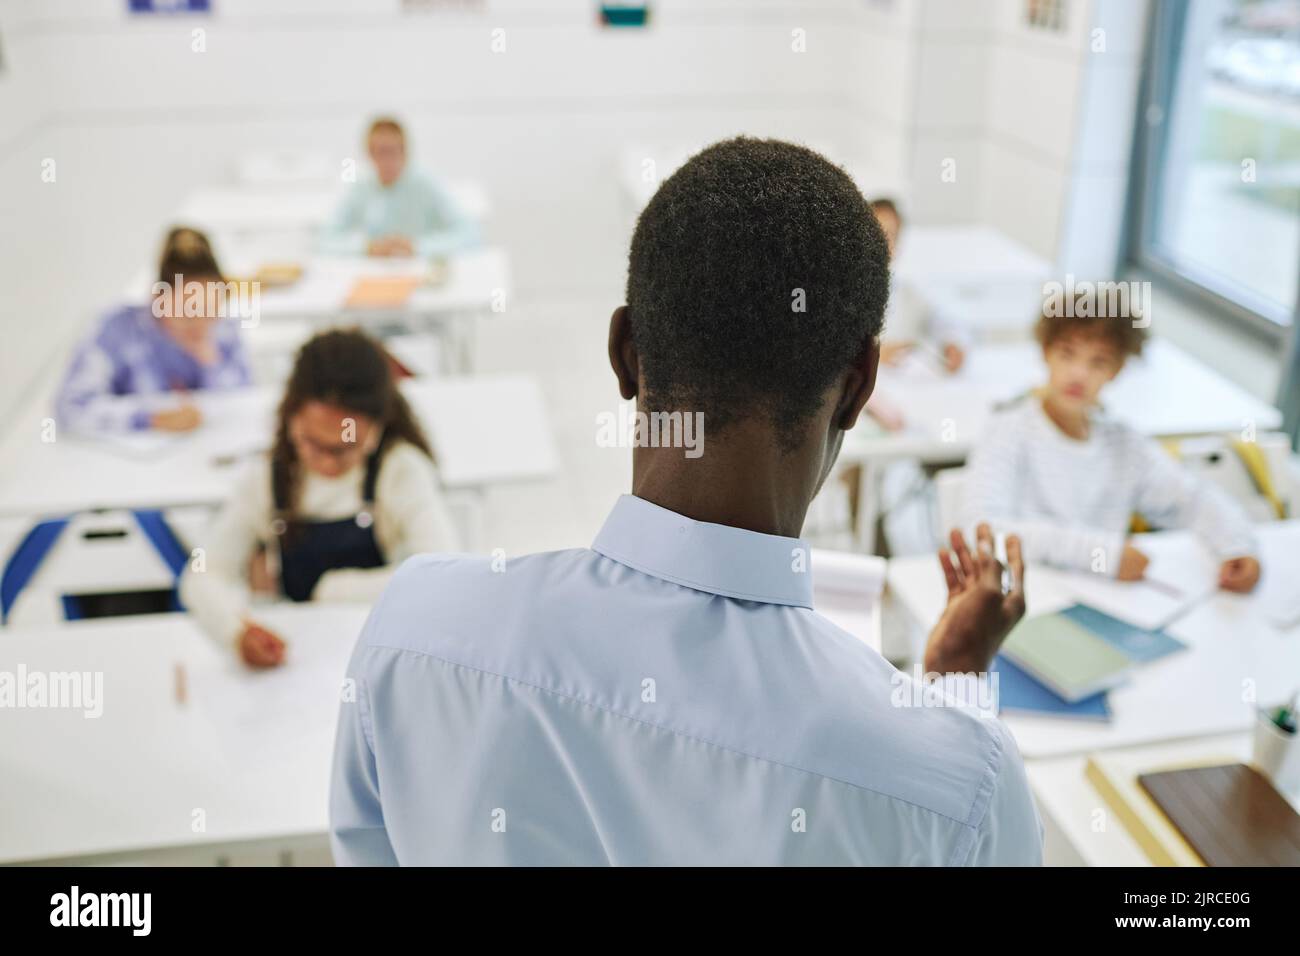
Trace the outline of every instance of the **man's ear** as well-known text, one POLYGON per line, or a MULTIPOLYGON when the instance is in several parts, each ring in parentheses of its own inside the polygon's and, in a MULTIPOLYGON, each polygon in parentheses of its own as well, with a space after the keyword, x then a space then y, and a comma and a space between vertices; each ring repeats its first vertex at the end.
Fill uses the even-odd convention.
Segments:
POLYGON ((842 430, 846 431, 854 427, 874 389, 876 382, 880 351, 877 339, 872 337, 850 367, 836 410, 835 425, 842 430))
POLYGON ((632 340, 632 327, 628 309, 625 305, 616 308, 611 317, 608 341, 608 353, 610 364, 618 380, 620 394, 623 399, 632 399, 637 396, 639 385, 639 359, 632 340))

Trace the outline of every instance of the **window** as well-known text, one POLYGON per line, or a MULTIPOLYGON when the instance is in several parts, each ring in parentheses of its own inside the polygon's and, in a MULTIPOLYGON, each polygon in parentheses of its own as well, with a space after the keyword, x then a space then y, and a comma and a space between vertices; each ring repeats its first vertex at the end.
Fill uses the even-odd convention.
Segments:
POLYGON ((1300 284, 1300 5, 1293 0, 1156 0, 1142 142, 1141 196, 1136 253, 1140 262, 1233 308, 1237 313, 1257 317, 1255 324, 1275 331, 1293 321, 1300 284))

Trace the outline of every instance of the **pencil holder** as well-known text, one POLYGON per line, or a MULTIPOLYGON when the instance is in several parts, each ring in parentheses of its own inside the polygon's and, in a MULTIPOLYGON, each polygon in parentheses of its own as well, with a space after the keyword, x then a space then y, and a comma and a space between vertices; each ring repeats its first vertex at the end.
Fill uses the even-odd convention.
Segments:
POLYGON ((1253 765, 1268 778, 1278 790, 1292 800, 1300 799, 1300 733, 1285 731, 1270 716, 1278 710, 1274 708, 1258 708, 1254 732, 1253 765))

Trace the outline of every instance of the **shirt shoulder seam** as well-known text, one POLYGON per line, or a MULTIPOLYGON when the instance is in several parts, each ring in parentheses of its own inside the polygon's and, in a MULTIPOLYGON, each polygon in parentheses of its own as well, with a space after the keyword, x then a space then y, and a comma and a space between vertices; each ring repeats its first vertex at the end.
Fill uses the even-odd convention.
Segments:
POLYGON ((1000 773, 1005 753, 1002 735, 994 732, 991 736, 991 749, 983 780, 978 788, 968 815, 967 828, 954 850, 953 857, 954 865, 959 859, 964 864, 968 863, 977 835, 987 816, 1000 773))

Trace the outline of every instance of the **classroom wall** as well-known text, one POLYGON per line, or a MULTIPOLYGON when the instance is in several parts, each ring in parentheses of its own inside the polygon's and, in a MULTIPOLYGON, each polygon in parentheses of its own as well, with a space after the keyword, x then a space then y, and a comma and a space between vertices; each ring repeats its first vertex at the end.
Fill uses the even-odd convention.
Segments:
POLYGON ((49 102, 40 83, 33 45, 20 33, 9 29, 8 9, 0 5, 0 55, 4 60, 0 73, 0 319, 4 343, 0 350, 0 414, 11 408, 30 380, 33 355, 48 355, 44 329, 55 297, 51 291, 56 277, 46 253, 59 230, 56 225, 57 190, 53 184, 42 183, 42 160, 49 157, 49 102))
POLYGON ((657 0, 649 30, 601 31, 592 0, 425 0, 436 12, 402 15, 400 0, 373 0, 362 8, 347 0, 213 0, 213 17, 128 17, 126 0, 0 0, 0 33, 8 68, 0 78, 0 207, 7 225, 0 237, 0 310, 12 348, 0 350, 0 410, 8 407, 40 373, 61 361, 71 340, 153 254, 168 217, 194 187, 230 179, 237 158, 251 150, 315 149, 338 158, 356 157, 365 117, 382 108, 408 119, 418 159, 449 175, 479 178, 493 199, 488 235, 512 251, 516 301, 618 299, 633 215, 616 172, 628 145, 701 142, 744 131, 807 141, 866 171, 865 189, 903 194, 913 222, 988 221, 1045 255, 1088 272, 1117 249, 1145 2, 1086 0, 1066 3, 1067 29, 1059 36, 1023 27, 1021 0, 657 0), (1108 29, 1107 53, 1089 53, 1090 28, 1099 21, 1108 29), (43 159, 56 160, 57 182, 41 182, 43 159), (492 53, 492 29, 504 29, 505 53, 492 53), (194 51, 194 28, 203 28, 204 52, 194 51), (946 162, 955 163, 955 182, 940 176, 946 162))
POLYGON ((858 127, 864 153, 883 143, 883 162, 897 161, 912 221, 919 223, 987 222, 1069 271, 1082 276, 1112 275, 1118 260, 1147 14, 1147 0, 1064 0, 1064 27, 1058 32, 1026 25, 1024 0, 868 0, 860 9, 854 88, 859 114, 871 121, 858 127))
POLYGON ((745 131, 825 143, 844 139, 850 105, 844 93, 852 2, 832 0, 799 3, 729 0, 659 0, 650 30, 601 31, 589 0, 503 0, 433 4, 444 12, 402 16, 397 0, 358 5, 340 0, 213 0, 213 17, 129 17, 125 0, 8 0, 0 8, 0 28, 13 68, 0 83, 0 94, 26 104, 29 122, 0 155, 6 204, 18 229, 5 231, 5 316, 43 316, 38 330, 1 361, 0 408, 24 386, 153 253, 168 217, 192 188, 229 178, 237 156, 251 149, 322 149, 341 158, 357 156, 365 117, 382 108, 408 119, 418 159, 449 175, 483 180, 494 204, 488 235, 511 249, 518 296, 619 296, 631 214, 615 175, 619 152, 629 143, 704 141, 745 131), (47 154, 58 159, 58 182, 43 189, 31 172, 47 154), (806 31, 806 53, 792 51, 792 29, 806 31), (505 53, 492 53, 491 30, 504 29, 505 53), (192 51, 194 27, 204 29, 205 52, 192 51))

